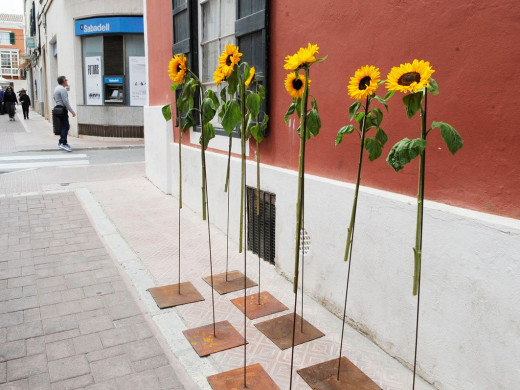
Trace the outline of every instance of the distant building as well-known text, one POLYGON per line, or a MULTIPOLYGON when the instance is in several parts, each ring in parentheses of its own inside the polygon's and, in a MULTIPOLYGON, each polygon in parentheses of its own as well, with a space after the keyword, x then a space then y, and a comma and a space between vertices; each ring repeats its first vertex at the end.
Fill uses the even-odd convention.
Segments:
POLYGON ((53 106, 53 91, 57 83, 57 76, 66 75, 70 86, 69 97, 70 103, 77 113, 77 118, 70 118, 71 127, 70 134, 74 136, 88 136, 138 138, 143 138, 143 107, 146 103, 147 96, 146 81, 146 66, 143 27, 143 5, 141 0, 121 1, 109 1, 97 0, 86 2, 73 2, 58 0, 41 4, 35 1, 25 0, 25 11, 27 19, 27 29, 32 47, 27 58, 31 68, 31 83, 35 91, 34 100, 39 107, 38 109, 48 120, 53 106))
POLYGON ((28 87, 25 78, 25 70, 21 69, 21 57, 25 52, 24 16, 22 15, 0 13, 0 76, 5 80, 0 80, 0 85, 12 85, 15 91, 28 87))

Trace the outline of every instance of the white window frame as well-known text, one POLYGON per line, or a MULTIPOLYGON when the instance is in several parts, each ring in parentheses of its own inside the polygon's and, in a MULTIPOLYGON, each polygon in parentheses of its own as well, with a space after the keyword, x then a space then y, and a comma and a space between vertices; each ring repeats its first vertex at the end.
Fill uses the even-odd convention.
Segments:
MULTIPOLYGON (((199 40, 198 44, 199 50, 198 61, 199 73, 202 84, 205 90, 209 88, 213 90, 219 95, 222 88, 213 81, 213 77, 211 76, 210 80, 203 80, 203 69, 204 53, 203 46, 210 43, 218 41, 220 49, 218 53, 219 56, 223 48, 222 49, 220 42, 225 39, 233 38, 232 43, 236 44, 234 29, 232 34, 229 34, 222 36, 221 27, 222 23, 221 4, 221 0, 198 0, 198 34, 199 40), (203 5, 211 1, 218 3, 216 8, 219 12, 219 30, 218 37, 203 41, 203 5)), ((211 140, 209 147, 217 150, 228 151, 229 143, 228 135, 217 135, 211 140)), ((191 144, 199 145, 200 132, 194 132, 193 127, 190 130, 190 138, 191 144)), ((240 141, 236 139, 232 146, 232 153, 241 153, 240 141)), ((218 121, 218 117, 216 114, 214 119, 212 122, 216 129, 223 129, 218 121)), ((246 141, 246 155, 249 156, 249 141, 246 141)))
POLYGON ((6 34, 7 36, 7 40, 3 44, 0 36, 0 45, 12 46, 14 44, 11 44, 10 35, 12 32, 13 31, 0 30, 0 35, 6 34))
POLYGON ((0 75, 5 76, 15 77, 19 77, 19 72, 20 68, 19 67, 20 63, 19 54, 19 50, 15 49, 0 49, 0 75), (9 67, 4 67, 2 63, 2 57, 7 56, 5 55, 9 56, 9 67), (15 59, 17 66, 13 68, 13 59, 15 59))

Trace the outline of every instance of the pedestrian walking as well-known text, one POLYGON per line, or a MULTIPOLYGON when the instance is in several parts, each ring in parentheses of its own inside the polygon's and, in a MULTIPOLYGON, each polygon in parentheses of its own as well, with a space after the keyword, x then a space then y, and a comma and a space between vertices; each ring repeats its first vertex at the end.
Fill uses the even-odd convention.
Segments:
POLYGON ((8 113, 10 120, 10 121, 14 121, 16 119, 14 118, 15 112, 15 106, 18 105, 18 100, 14 91, 12 87, 8 86, 4 94, 3 101, 4 108, 7 113, 8 113))
POLYGON ((57 79, 58 85, 54 91, 54 99, 56 103, 54 110, 53 110, 60 119, 61 125, 61 130, 59 142, 57 147, 70 152, 72 151, 70 147, 67 142, 67 137, 70 126, 69 122, 68 113, 69 111, 74 118, 77 115, 70 105, 68 98, 68 93, 66 89, 68 85, 68 79, 64 76, 59 76, 57 79), (61 115, 56 112, 61 111, 61 115))
POLYGON ((31 105, 31 101, 25 90, 26 89, 22 89, 19 98, 19 100, 22 106, 23 116, 24 114, 24 119, 29 119, 29 106, 31 105))
POLYGON ((0 86, 0 115, 4 115, 4 105, 3 103, 4 91, 2 86, 0 86))

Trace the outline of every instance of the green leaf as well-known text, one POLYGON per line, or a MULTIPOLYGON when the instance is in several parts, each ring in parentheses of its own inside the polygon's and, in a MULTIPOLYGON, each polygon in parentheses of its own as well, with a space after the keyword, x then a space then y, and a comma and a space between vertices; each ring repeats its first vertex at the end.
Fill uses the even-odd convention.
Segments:
POLYGON ((235 66, 231 74, 227 79, 228 83, 228 94, 232 96, 236 93, 239 81, 238 72, 238 66, 235 66))
POLYGON ((180 112, 181 113, 186 112, 188 108, 187 103, 187 101, 180 98, 178 98, 176 102, 177 103, 177 107, 180 112))
POLYGON ((427 88, 428 92, 429 92, 433 95, 437 95, 439 94, 439 90, 437 82, 432 78, 430 78, 429 84, 427 88))
POLYGON ((215 136, 214 128, 212 124, 210 123, 205 123, 203 126, 203 132, 204 136, 203 138, 201 132, 201 136, 199 139, 199 144, 206 150, 208 146, 210 140, 214 138, 215 136), (204 137, 204 144, 203 145, 202 141, 204 137))
POLYGON ((446 123, 442 122, 435 122, 435 120, 432 124, 432 128, 440 128, 441 135, 445 142, 448 148, 453 155, 460 149, 463 147, 463 140, 459 133, 450 125, 446 123))
POLYGON ((227 91, 227 87, 224 87, 220 92, 220 96, 223 103, 225 103, 227 100, 227 94, 226 96, 227 91))
POLYGON ((317 102, 315 98, 313 98, 311 102, 311 105, 312 109, 316 110, 317 111, 318 111, 318 107, 317 102))
POLYGON ((247 62, 243 62, 242 61, 241 66, 244 67, 244 71, 243 75, 244 75, 243 79, 244 83, 249 77, 250 75, 250 67, 248 63, 247 62))
POLYGON ((344 135, 352 133, 354 130, 355 129, 353 125, 347 125, 349 126, 344 126, 340 128, 336 137, 335 144, 336 145, 340 144, 342 141, 344 135))
POLYGON ((175 92, 179 86, 181 84, 177 83, 173 83, 172 82, 171 87, 172 92, 175 92))
POLYGON ((193 113, 194 112, 193 110, 189 112, 188 113, 185 118, 183 126, 183 130, 186 131, 190 128, 196 125, 196 122, 194 118, 193 113))
POLYGON ((422 101, 423 93, 422 91, 416 93, 405 95, 403 98, 403 102, 406 108, 407 117, 410 119, 411 118, 420 110, 422 101))
POLYGON ((379 126, 381 123, 383 119, 383 115, 382 111, 378 108, 376 108, 371 111, 373 115, 374 120, 373 121, 376 126, 379 126))
POLYGON ((162 112, 163 116, 166 121, 170 121, 172 117, 171 106, 170 104, 169 104, 162 107, 162 112))
POLYGON ((289 120, 289 118, 295 111, 297 107, 296 108, 296 103, 293 102, 289 107, 284 117, 285 123, 288 124, 289 120))
POLYGON ((265 135, 265 131, 267 128, 268 123, 269 119, 269 117, 268 115, 264 113, 264 116, 262 122, 260 126, 262 133, 263 134, 265 135))
POLYGON ((251 133, 255 139, 258 143, 262 141, 264 137, 264 135, 261 129, 258 125, 255 125, 251 127, 251 133))
POLYGON ((297 104, 296 105, 296 112, 299 118, 301 118, 301 111, 302 99, 298 98, 297 99, 293 99, 293 103, 297 104))
POLYGON ((259 84, 258 88, 258 92, 261 98, 261 102, 263 102, 265 100, 266 96, 266 91, 264 87, 260 84, 259 84))
POLYGON ((232 132, 241 121, 241 115, 240 108, 238 104, 235 100, 228 101, 226 110, 224 115, 222 119, 222 125, 225 130, 230 135, 232 132))
POLYGON ((255 93, 251 93, 247 96, 246 101, 246 105, 247 109, 251 112, 254 117, 258 116, 260 109, 260 95, 255 93))
POLYGON ((375 137, 376 140, 380 143, 382 147, 385 145, 388 140, 388 138, 386 134, 383 130, 382 128, 378 127, 375 137))
POLYGON ((316 136, 317 136, 321 127, 321 120, 319 116, 318 111, 314 109, 312 109, 307 115, 307 120, 306 124, 307 130, 311 135, 316 136))
POLYGON ((312 64, 322 62, 326 60, 328 57, 328 55, 325 56, 321 58, 316 59, 316 61, 312 64))
POLYGON ((386 109, 387 113, 389 111, 388 104, 387 105, 386 100, 376 95, 374 95, 374 99, 378 101, 383 104, 386 109))
POLYGON ((216 109, 220 106, 220 103, 217 96, 213 90, 210 89, 206 91, 207 95, 213 102, 213 108, 216 109))
POLYGON ((365 115, 364 112, 358 112, 355 117, 355 119, 360 125, 365 115))
POLYGON ((202 115, 202 119, 204 124, 208 123, 214 118, 216 111, 214 107, 212 99, 208 98, 204 98, 202 102, 202 108, 201 106, 202 115))
POLYGON ((385 101, 389 100, 395 93, 397 91, 393 90, 392 90, 387 92, 384 98, 385 101))
POLYGON ((365 145, 364 145, 366 150, 369 154, 369 161, 373 161, 379 157, 382 153, 382 146, 376 138, 366 138, 365 141, 365 145))
POLYGON ((349 108, 349 114, 350 120, 352 120, 356 114, 356 113, 361 105, 361 102, 359 101, 355 101, 349 108))
POLYGON ((411 140, 407 138, 404 138, 393 146, 387 158, 387 161, 393 168, 396 172, 402 169, 407 164, 418 156, 423 151, 426 146, 426 140, 419 138, 411 140))

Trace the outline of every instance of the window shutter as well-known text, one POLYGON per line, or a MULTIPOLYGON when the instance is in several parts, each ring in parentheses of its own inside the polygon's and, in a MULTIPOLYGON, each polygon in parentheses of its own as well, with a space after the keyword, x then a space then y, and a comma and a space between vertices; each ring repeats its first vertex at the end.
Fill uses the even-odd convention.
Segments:
POLYGON ((10 40, 10 44, 13 45, 15 44, 15 33, 11 32, 9 34, 10 40))
MULTIPOLYGON (((236 0, 237 15, 235 25, 235 34, 239 48, 243 55, 241 59, 255 67, 255 73, 264 77, 258 79, 260 84, 264 85, 268 96, 268 46, 269 40, 268 17, 268 0, 236 0)), ((268 113, 268 98, 263 105, 262 110, 268 113)))

